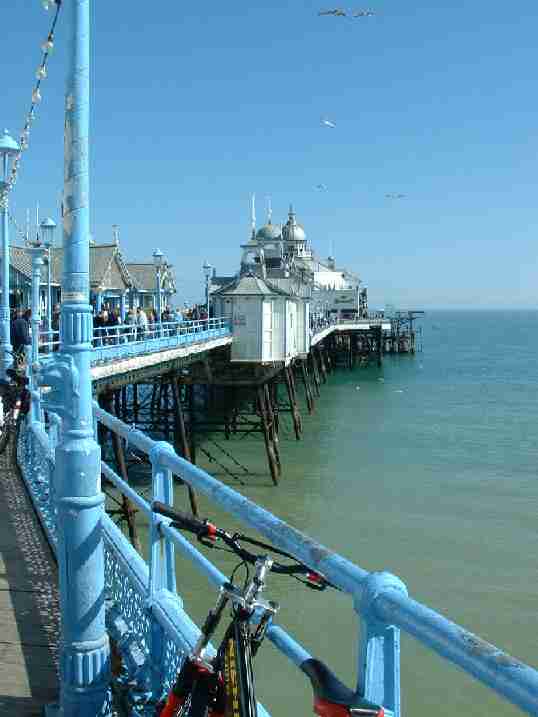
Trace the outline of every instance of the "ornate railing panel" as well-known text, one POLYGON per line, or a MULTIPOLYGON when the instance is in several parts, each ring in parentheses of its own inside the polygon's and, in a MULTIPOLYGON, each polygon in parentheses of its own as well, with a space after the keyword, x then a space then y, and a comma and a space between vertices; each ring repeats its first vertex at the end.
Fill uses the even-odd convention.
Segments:
POLYGON ((59 418, 53 414, 49 418, 48 431, 43 423, 31 421, 28 415, 22 430, 19 433, 19 444, 13 448, 17 451, 17 460, 33 503, 44 529, 51 547, 56 550, 57 541, 56 522, 56 507, 54 497, 54 452, 57 441, 59 426, 59 418))

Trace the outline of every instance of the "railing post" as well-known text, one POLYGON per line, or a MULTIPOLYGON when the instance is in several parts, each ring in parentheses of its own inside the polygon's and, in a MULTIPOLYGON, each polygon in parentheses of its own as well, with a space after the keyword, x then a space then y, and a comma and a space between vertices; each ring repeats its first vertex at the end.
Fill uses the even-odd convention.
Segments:
MULTIPOLYGON (((148 609, 150 613, 151 628, 150 633, 150 682, 153 699, 160 699, 163 682, 162 677, 165 671, 164 660, 164 637, 163 630, 157 621, 153 619, 151 614, 153 601, 157 593, 162 590, 168 590, 176 595, 176 581, 174 545, 160 534, 157 528, 157 516, 153 514, 151 525, 151 544, 150 555, 148 609)), ((176 455, 171 445, 163 441, 155 444, 149 454, 152 467, 152 482, 153 500, 158 500, 169 505, 173 506, 173 481, 171 471, 163 467, 160 458, 164 452, 176 455)))
POLYGON ((92 395, 90 365, 92 330, 92 311, 89 301, 89 196, 90 0, 63 0, 69 37, 68 72, 66 89, 63 240, 64 254, 61 315, 61 351, 42 367, 40 383, 51 387, 44 403, 63 418, 60 442, 56 449, 55 482, 58 519, 58 558, 61 616, 60 665, 60 699, 59 714, 63 717, 102 717, 110 714, 110 648, 105 626, 105 606, 104 561, 101 522, 105 500, 100 487, 100 450, 93 436, 92 395))
POLYGON ((401 717, 400 686, 400 630, 393 625, 380 621, 375 614, 375 602, 380 593, 389 590, 397 590, 407 595, 406 585, 398 578, 387 572, 375 572, 368 575, 365 588, 359 603, 354 605, 361 618, 359 642, 357 691, 374 703, 383 705, 386 709, 391 711, 394 717, 401 717))

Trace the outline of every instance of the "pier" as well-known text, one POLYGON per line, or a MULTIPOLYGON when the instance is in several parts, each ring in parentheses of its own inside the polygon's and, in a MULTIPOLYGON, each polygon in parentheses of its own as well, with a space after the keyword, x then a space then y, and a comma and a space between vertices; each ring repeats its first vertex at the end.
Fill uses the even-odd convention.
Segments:
MULTIPOLYGON (((157 252, 156 325, 149 334, 123 323, 107 330, 92 325, 104 297, 98 290, 92 307, 91 254, 89 218, 90 0, 63 0, 61 8, 69 43, 66 96, 64 216, 59 333, 50 327, 40 333, 42 273, 46 248, 41 241, 31 242, 32 343, 27 364, 28 401, 2 459, 1 509, 0 642, 0 707, 4 713, 36 715, 46 706, 49 717, 109 717, 119 708, 129 715, 155 715, 158 702, 167 694, 185 657, 200 637, 200 630, 183 602, 179 566, 189 560, 216 592, 228 579, 218 567, 166 519, 152 511, 153 501, 174 505, 174 481, 187 488, 192 513, 196 513, 196 496, 281 550, 286 551, 341 592, 337 607, 357 619, 345 649, 355 653, 352 692, 384 707, 386 717, 402 717, 401 634, 410 636, 435 657, 457 667, 528 714, 538 716, 538 672, 412 597, 412 586, 382 568, 371 572, 317 541, 195 465, 196 432, 260 432, 272 480, 277 485, 283 474, 278 438, 279 413, 288 412, 298 441, 304 429, 298 398, 301 380, 308 413, 315 411, 315 398, 332 370, 358 370, 358 364, 380 366, 386 352, 414 353, 416 310, 386 318, 368 310, 366 290, 349 273, 338 271, 331 256, 324 265, 314 258, 292 206, 282 228, 269 223, 258 230, 253 216, 251 237, 244 245, 238 274, 206 289, 214 315, 195 322, 162 322, 162 289, 164 269, 157 252), (130 483, 124 456, 128 448, 151 470, 149 496, 143 496, 130 483), (155 440, 143 419, 140 385, 148 388, 149 414, 162 418, 168 440, 155 440), (105 508, 104 486, 112 487, 128 528, 121 530, 105 508), (135 511, 148 527, 149 544, 146 556, 139 548, 132 518, 135 511), (323 276, 337 273, 342 279, 342 286, 323 285, 323 276)), ((7 134, 0 141, 4 165, 1 193, 3 266, 0 326, 3 388, 10 384, 8 198, 14 186, 7 162, 20 162, 20 145, 7 134)), ((266 632, 280 659, 294 671, 314 655, 274 619, 266 632)), ((114 286, 119 304, 126 302, 127 261, 124 286, 114 286)), ((57 18, 61 6, 49 0, 57 18)), ((259 704, 258 715, 265 717, 269 712, 259 704)))
POLYGON ((56 563, 21 476, 14 467, 10 448, 0 456, 0 509, 2 517, 0 530, 0 713, 32 717, 42 714, 43 706, 56 700, 58 693, 58 644, 60 625, 56 563))

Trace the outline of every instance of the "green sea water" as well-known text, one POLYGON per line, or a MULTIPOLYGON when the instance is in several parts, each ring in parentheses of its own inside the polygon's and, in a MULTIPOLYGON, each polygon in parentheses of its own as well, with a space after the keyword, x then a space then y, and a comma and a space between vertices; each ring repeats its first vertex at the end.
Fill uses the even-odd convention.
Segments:
MULTIPOLYGON (((403 578, 412 596, 531 665, 538 666, 537 533, 538 491, 537 388, 538 312, 430 312, 422 322, 424 351, 414 356, 386 357, 382 368, 341 369, 329 376, 313 416, 304 415, 304 440, 296 442, 288 422, 280 435, 284 473, 280 486, 271 486, 260 436, 220 443, 253 472, 242 487, 206 459, 201 466, 289 523, 368 570, 388 570, 403 578)), ((358 625, 349 598, 333 591, 316 593, 289 579, 272 575, 266 595, 282 604, 279 620, 311 653, 323 659, 350 685, 354 684, 358 625)), ((402 698, 404 715, 448 717, 453 715, 507 717, 521 713, 407 636, 402 636, 402 698)), ((276 717, 312 715, 310 690, 301 673, 267 642, 257 658, 256 673, 258 696, 276 717)), ((214 591, 189 563, 178 558, 178 586, 188 610, 198 621, 216 597, 214 591)), ((202 498, 202 512, 224 527, 237 525, 202 498)), ((234 561, 213 556, 225 573, 234 561)), ((178 505, 185 502, 183 488, 176 488, 178 505)))

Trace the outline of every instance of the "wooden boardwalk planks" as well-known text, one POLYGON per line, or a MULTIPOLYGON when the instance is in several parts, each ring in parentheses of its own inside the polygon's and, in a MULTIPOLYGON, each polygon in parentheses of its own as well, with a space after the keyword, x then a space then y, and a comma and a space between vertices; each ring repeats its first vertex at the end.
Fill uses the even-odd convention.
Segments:
POLYGON ((21 479, 11 465, 11 445, 0 458, 0 715, 14 715, 25 717, 41 715, 44 704, 54 701, 57 695, 57 645, 59 633, 59 615, 56 568, 52 555, 21 479))

